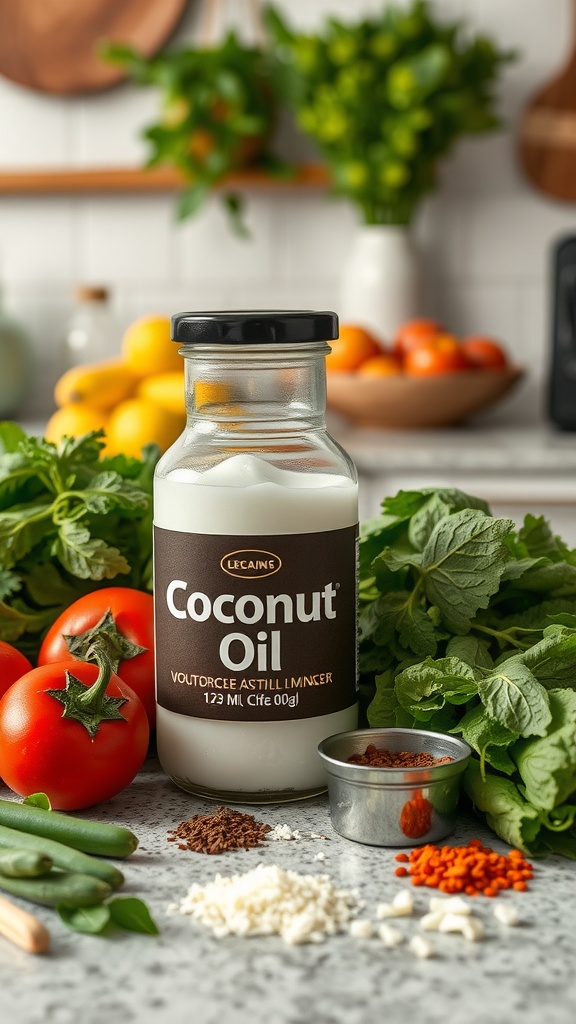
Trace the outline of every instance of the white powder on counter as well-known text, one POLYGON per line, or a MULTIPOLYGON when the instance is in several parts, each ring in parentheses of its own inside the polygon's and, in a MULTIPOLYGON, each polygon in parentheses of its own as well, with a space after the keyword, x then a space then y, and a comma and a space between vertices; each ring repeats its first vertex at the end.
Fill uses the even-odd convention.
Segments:
POLYGON ((302 831, 298 829, 292 830, 288 824, 283 823, 274 825, 266 836, 266 841, 299 841, 305 839, 327 839, 325 835, 319 833, 302 831))
POLYGON ((347 925, 358 905, 353 893, 337 889, 327 875, 304 875, 272 865, 260 865, 245 874, 225 877, 219 874, 207 885, 193 884, 176 908, 180 913, 189 915, 211 928, 214 934, 220 938, 230 935, 247 936, 278 934, 288 945, 323 941, 326 936, 335 934, 347 925))

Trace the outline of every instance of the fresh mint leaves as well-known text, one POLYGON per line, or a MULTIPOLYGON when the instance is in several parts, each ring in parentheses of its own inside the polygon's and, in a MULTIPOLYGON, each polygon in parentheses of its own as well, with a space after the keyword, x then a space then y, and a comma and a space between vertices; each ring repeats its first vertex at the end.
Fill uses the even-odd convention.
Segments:
POLYGON ((576 858, 576 553, 554 534, 543 517, 528 515, 519 530, 510 520, 494 518, 484 501, 451 488, 403 492, 382 502, 382 515, 362 525, 360 544, 360 690, 366 706, 366 718, 371 727, 421 727, 460 734, 476 753, 466 777, 466 791, 476 808, 503 840, 536 853, 552 851, 576 858))
POLYGON ((95 431, 78 438, 66 438, 56 446, 40 437, 30 437, 14 423, 2 422, 0 432, 0 638, 15 643, 32 659, 37 653, 41 634, 65 607, 84 594, 113 580, 118 584, 143 589, 151 589, 152 540, 152 476, 159 452, 154 444, 144 449, 142 459, 103 456, 102 431, 95 431))

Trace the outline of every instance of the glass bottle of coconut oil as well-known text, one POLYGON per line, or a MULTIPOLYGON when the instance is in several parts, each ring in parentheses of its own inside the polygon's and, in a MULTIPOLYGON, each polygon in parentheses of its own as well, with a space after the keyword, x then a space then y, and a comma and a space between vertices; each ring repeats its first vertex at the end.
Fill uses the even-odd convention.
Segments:
POLYGON ((173 318, 173 335, 185 359, 187 423, 186 431, 158 463, 154 488, 155 588, 158 754, 164 770, 182 789, 220 801, 260 803, 297 799, 322 792, 326 784, 316 745, 328 735, 356 727, 356 606, 357 480, 352 462, 325 430, 325 356, 339 331, 335 313, 307 311, 177 313, 173 318))

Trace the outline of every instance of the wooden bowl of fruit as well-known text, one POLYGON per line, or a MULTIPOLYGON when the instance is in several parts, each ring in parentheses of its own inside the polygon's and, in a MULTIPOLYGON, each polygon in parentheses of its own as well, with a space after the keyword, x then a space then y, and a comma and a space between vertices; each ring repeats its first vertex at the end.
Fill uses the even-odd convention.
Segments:
POLYGON ((357 425, 403 429, 438 427, 453 425, 486 408, 504 396, 522 377, 524 369, 511 363, 502 345, 491 337, 471 336, 460 340, 434 321, 422 319, 403 324, 392 346, 386 346, 360 325, 341 324, 339 339, 331 343, 331 352, 327 358, 327 398, 329 407, 344 415, 357 425))

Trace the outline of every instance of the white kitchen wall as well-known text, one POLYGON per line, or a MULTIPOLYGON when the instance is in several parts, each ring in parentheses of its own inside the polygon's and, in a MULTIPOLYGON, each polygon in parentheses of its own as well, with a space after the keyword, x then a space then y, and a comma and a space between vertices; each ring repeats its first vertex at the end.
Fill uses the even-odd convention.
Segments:
MULTIPOLYGON (((51 409, 51 386, 58 372, 57 355, 70 307, 71 289, 76 282, 110 285, 120 331, 136 315, 189 308, 338 306, 340 272, 355 227, 355 215, 348 203, 330 200, 322 190, 254 190, 249 196, 250 242, 239 241, 230 234, 216 198, 192 221, 178 227, 174 220, 174 197, 170 194, 63 196, 0 196, 0 277, 7 306, 28 326, 37 355, 35 382, 24 413, 39 415, 51 409)), ((504 340, 515 358, 532 369, 528 386, 507 404, 514 416, 527 401, 537 404, 549 350, 549 248, 558 237, 576 230, 576 207, 545 199, 525 182, 514 157, 519 114, 534 89, 558 68, 569 47, 571 32, 571 0, 434 0, 438 15, 466 17, 472 29, 492 34, 502 46, 519 49, 521 58, 506 71, 500 94, 506 129, 498 134, 459 143, 454 156, 442 167, 439 191, 424 204, 416 227, 428 287, 422 312, 438 316, 455 332, 492 333, 504 340)), ((39 95, 0 78, 0 170, 49 167, 132 166, 142 162, 146 150, 138 132, 156 113, 155 93, 125 85, 93 97, 58 98, 39 95)), ((296 25, 314 27, 328 11, 343 17, 381 8, 380 0, 276 0, 296 25)), ((199 0, 193 0, 174 42, 192 39, 197 28, 199 0)), ((237 18, 245 4, 238 0, 228 3, 229 15, 237 18)))

